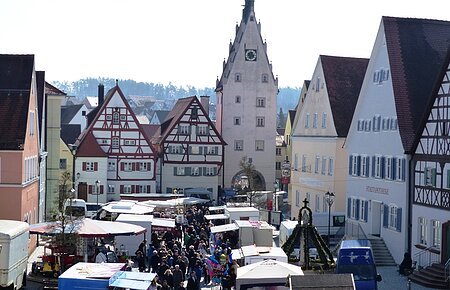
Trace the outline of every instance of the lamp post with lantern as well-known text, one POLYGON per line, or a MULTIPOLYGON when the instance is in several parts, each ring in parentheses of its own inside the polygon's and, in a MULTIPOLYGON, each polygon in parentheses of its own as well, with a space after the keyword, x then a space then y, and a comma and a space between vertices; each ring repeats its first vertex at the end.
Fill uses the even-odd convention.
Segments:
POLYGON ((331 192, 326 192, 325 195, 325 200, 328 206, 328 231, 327 242, 328 248, 330 245, 330 234, 331 216, 331 208, 334 202, 334 200, 335 194, 331 192))
POLYGON ((100 188, 100 182, 101 184, 100 180, 96 180, 95 182, 96 188, 96 203, 98 208, 99 201, 98 198, 99 200, 100 188))

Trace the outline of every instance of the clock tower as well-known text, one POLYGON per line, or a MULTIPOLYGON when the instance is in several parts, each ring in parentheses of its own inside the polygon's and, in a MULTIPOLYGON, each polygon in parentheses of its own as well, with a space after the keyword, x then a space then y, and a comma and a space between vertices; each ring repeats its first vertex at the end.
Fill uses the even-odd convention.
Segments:
POLYGON ((216 114, 217 118, 216 126, 227 144, 225 148, 223 180, 224 188, 232 187, 248 178, 248 186, 253 190, 273 190, 275 178, 275 149, 278 79, 274 77, 267 53, 267 45, 261 35, 261 24, 257 22, 254 9, 254 0, 246 0, 241 21, 236 27, 235 39, 229 46, 228 60, 224 61, 222 74, 216 84, 217 110, 216 114), (241 162, 245 161, 246 166, 242 166, 241 162))

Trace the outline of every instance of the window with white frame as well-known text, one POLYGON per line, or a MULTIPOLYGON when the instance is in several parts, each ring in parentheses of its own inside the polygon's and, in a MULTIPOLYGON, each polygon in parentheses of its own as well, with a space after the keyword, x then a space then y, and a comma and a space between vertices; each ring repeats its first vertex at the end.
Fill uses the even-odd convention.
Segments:
POLYGON ((112 148, 115 149, 119 148, 119 146, 120 142, 119 137, 113 137, 112 140, 112 148))
POLYGON ((204 150, 204 153, 208 155, 218 155, 219 153, 219 147, 217 146, 206 146, 204 150))
POLYGON ((359 166, 360 158, 362 158, 358 155, 355 155, 355 154, 351 156, 351 165, 350 163, 351 169, 351 175, 354 176, 358 176, 359 174, 359 166))
POLYGON ((120 116, 118 112, 114 112, 113 115, 113 124, 119 124, 119 116, 120 116))
POLYGON ((300 205, 300 193, 297 189, 296 192, 296 194, 295 203, 297 207, 300 205))
POLYGON ((124 193, 132 193, 131 186, 132 185, 124 185, 123 187, 124 193))
POLYGON ((216 170, 218 170, 214 167, 205 167, 205 176, 211 176, 216 175, 216 170))
POLYGON ((124 145, 135 145, 136 143, 136 141, 134 140, 124 140, 124 145))
POLYGON ((200 174, 200 169, 201 171, 200 167, 192 167, 191 170, 191 176, 199 176, 200 174))
POLYGON ((196 145, 191 145, 190 148, 190 154, 195 155, 199 155, 200 153, 200 146, 196 145))
POLYGON ((237 151, 242 151, 243 149, 243 140, 235 140, 234 143, 234 150, 237 151))
POLYGON ((95 162, 85 162, 86 166, 86 171, 94 171, 95 169, 94 170, 95 166, 95 162))
POLYGON ((370 132, 371 128, 371 120, 365 120, 364 125, 365 126, 364 131, 369 132, 370 132))
POLYGON ((108 171, 115 171, 116 169, 116 162, 114 161, 108 161, 108 171))
POLYGON ((140 162, 139 165, 139 170, 142 171, 149 171, 149 163, 147 162, 140 162))
POLYGON ((134 163, 130 162, 124 162, 123 164, 124 168, 124 172, 125 171, 129 172, 132 171, 133 166, 131 165, 134 163))
POLYGON ((388 131, 390 128, 390 118, 388 117, 383 117, 382 122, 382 130, 384 131, 388 131))
POLYGON ((29 116, 30 114, 30 135, 34 135, 35 133, 35 113, 34 111, 30 111, 29 116))
POLYGON ((315 160, 315 172, 316 174, 319 173, 320 156, 318 155, 316 155, 315 160))
POLYGON ((259 127, 264 127, 265 125, 265 118, 261 116, 257 116, 259 117, 256 117, 256 126, 259 127))
POLYGON ((406 159, 401 157, 397 157, 395 163, 395 177, 397 181, 405 181, 405 169, 406 159))
POLYGON ((60 163, 59 168, 64 170, 67 169, 67 159, 65 158, 60 158, 60 163))
POLYGON ((306 154, 303 154, 302 157, 302 162, 301 167, 302 165, 301 170, 302 172, 306 172, 306 166, 307 158, 306 154))
POLYGON ((398 206, 392 205, 390 206, 389 207, 388 225, 389 228, 397 228, 397 216, 398 218, 397 212, 398 208, 396 207, 398 206))
POLYGON ((183 150, 182 149, 182 145, 169 145, 169 153, 172 154, 182 154, 183 150))
POLYGON ((357 131, 364 131, 365 125, 365 120, 363 119, 359 119, 357 125, 357 131))
POLYGON ((276 167, 275 165, 276 169, 277 170, 281 170, 281 162, 278 161, 275 163, 276 167))
POLYGON ((441 222, 438 220, 431 220, 431 246, 438 248, 440 248, 441 244, 441 222))
POLYGON ((320 195, 316 194, 315 199, 315 212, 320 212, 320 195))
POLYGON ((329 157, 328 164, 328 175, 331 176, 333 175, 334 161, 333 157, 329 157))
POLYGON ((108 187, 108 193, 110 194, 115 193, 115 185, 109 184, 108 187))
POLYGON ((265 107, 265 98, 263 97, 257 97, 256 102, 256 107, 265 107))
POLYGON ((277 147, 276 150, 276 156, 281 156, 282 152, 281 148, 277 147))
POLYGON ((427 221, 425 217, 419 217, 418 220, 419 225, 418 230, 418 243, 423 245, 427 245, 427 221))
POLYGON ((314 113, 313 120, 313 128, 317 128, 318 118, 318 113, 314 113))
POLYGON ((322 156, 322 161, 321 174, 324 175, 326 174, 326 168, 327 158, 324 156, 322 156))
POLYGON ((120 115, 120 119, 121 121, 125 121, 127 119, 126 115, 120 115))
POLYGON ((112 119, 112 115, 106 115, 106 120, 111 121, 112 119))
POLYGON ((258 151, 264 151, 264 140, 256 140, 255 143, 255 150, 258 151))
POLYGON ((189 130, 190 126, 188 125, 180 125, 182 124, 178 125, 178 134, 181 135, 189 135, 189 130))
POLYGON ((305 117, 305 128, 309 128, 310 116, 310 115, 308 112, 305 117))
POLYGON ((394 117, 390 118, 390 130, 396 131, 398 127, 397 117, 394 117))
POLYGON ((177 176, 184 176, 185 174, 185 167, 176 167, 176 171, 175 171, 177 176))
POLYGON ((424 182, 425 186, 436 186, 436 168, 430 167, 425 167, 424 174, 424 182))
POLYGON ((359 219, 364 221, 367 214, 368 209, 366 208, 367 204, 366 201, 361 199, 360 202, 360 208, 359 219))
POLYGON ((389 180, 393 180, 394 178, 395 169, 394 166, 394 158, 391 156, 386 156, 385 159, 385 178, 389 180))
POLYGON ((381 116, 379 115, 375 115, 373 118, 373 130, 374 132, 378 132, 380 131, 381 123, 381 116))
POLYGON ((205 136, 208 135, 209 131, 209 126, 205 125, 199 125, 197 128, 197 134, 201 136, 205 136))
POLYGON ((369 172, 370 164, 369 166, 370 161, 370 157, 365 155, 362 155, 361 158, 361 172, 360 176, 363 177, 369 177, 369 172))
POLYGON ((147 186, 145 185, 137 185, 136 188, 136 193, 147 193, 147 186))
POLYGON ((323 112, 322 117, 322 128, 326 128, 326 118, 327 120, 326 116, 327 118, 327 113, 323 112))
POLYGON ((381 156, 374 156, 373 158, 374 164, 373 169, 374 167, 374 172, 373 174, 375 178, 383 178, 382 174, 383 170, 383 157, 381 156))

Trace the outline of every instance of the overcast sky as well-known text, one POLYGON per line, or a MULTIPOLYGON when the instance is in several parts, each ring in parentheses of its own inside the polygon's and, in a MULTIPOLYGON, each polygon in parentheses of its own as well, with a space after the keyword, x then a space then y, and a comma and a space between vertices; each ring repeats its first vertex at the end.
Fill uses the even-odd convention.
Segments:
MULTIPOLYGON (((0 0, 0 53, 23 54, 35 54, 36 70, 46 70, 47 81, 71 81, 87 77, 107 77, 165 84, 190 85, 201 87, 214 87, 216 78, 221 75, 223 59, 228 56, 227 52, 229 43, 234 36, 236 22, 241 22, 243 0, 45 0, 0 0)), ((425 18, 450 20, 450 1, 446 0, 316 0, 312 1, 296 0, 255 0, 255 13, 262 26, 262 36, 268 43, 268 58, 272 61, 274 74, 279 76, 279 86, 300 87, 304 79, 310 79, 319 54, 369 58, 382 16, 425 18)))

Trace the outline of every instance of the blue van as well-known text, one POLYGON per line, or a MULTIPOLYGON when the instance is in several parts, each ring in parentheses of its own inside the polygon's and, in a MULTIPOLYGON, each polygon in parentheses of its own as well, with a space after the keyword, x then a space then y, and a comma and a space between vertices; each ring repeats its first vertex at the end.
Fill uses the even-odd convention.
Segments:
POLYGON ((381 277, 377 272, 375 263, 370 242, 369 240, 343 240, 340 247, 337 259, 337 264, 336 273, 352 273, 354 278, 355 284, 357 290, 368 290, 377 289, 377 283, 383 279, 381 277))

